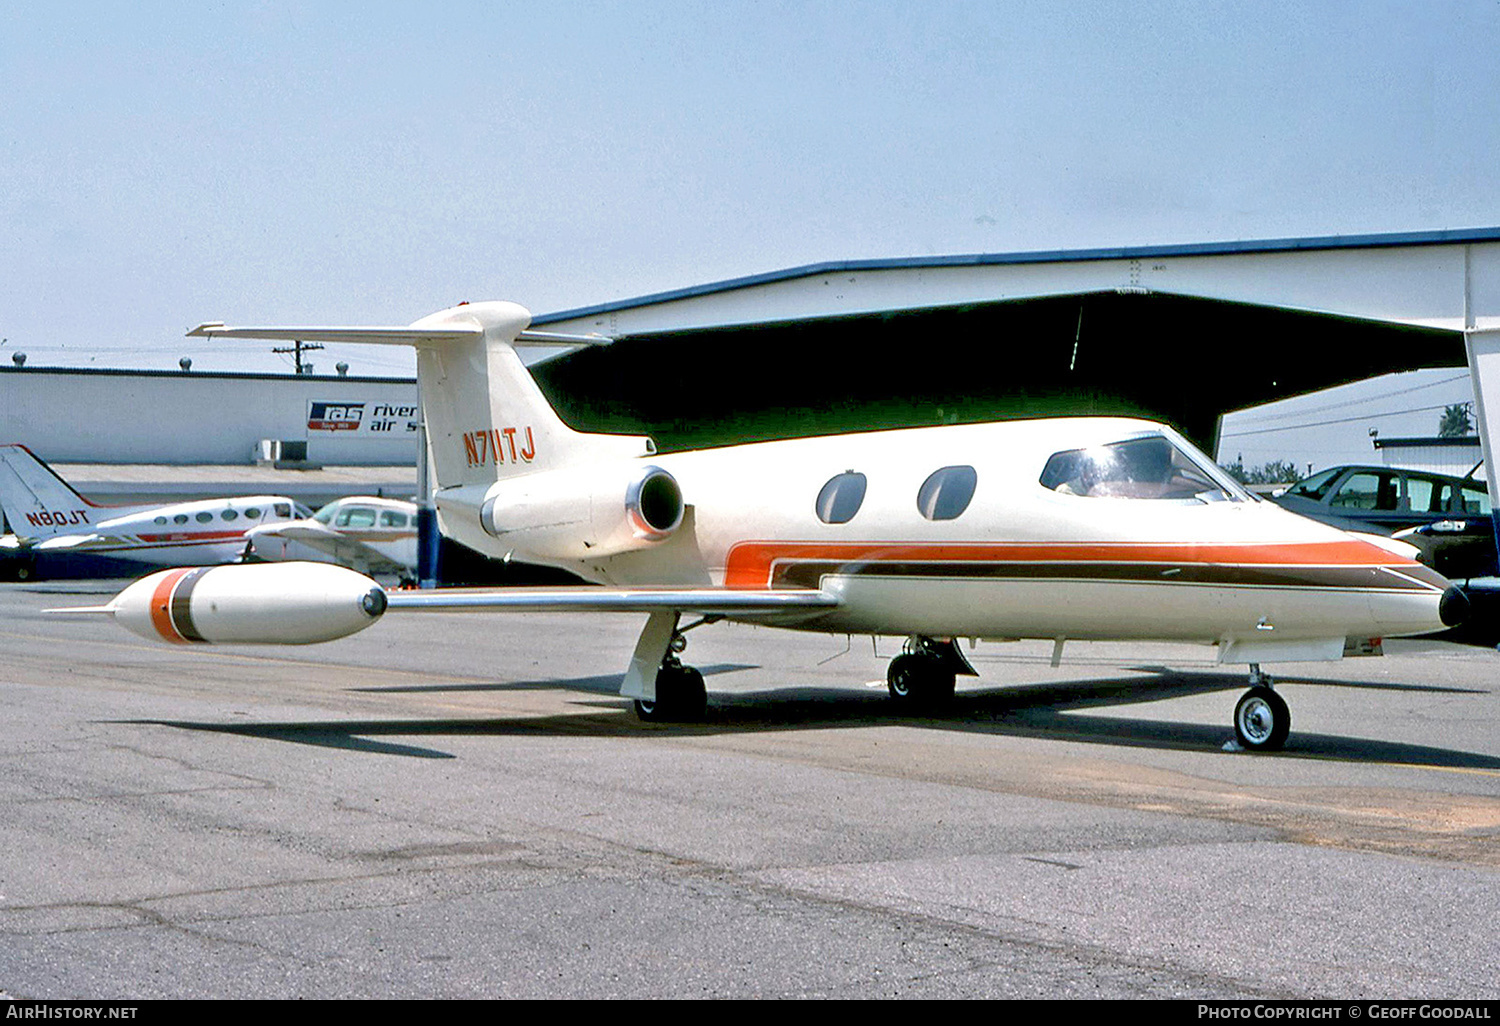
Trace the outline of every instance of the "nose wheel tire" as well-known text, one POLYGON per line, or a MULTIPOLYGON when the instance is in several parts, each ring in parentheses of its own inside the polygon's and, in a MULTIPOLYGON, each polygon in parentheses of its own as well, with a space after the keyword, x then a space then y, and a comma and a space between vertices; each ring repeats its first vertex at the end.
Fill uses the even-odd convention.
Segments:
POLYGON ((1237 740, 1243 748, 1253 751, 1273 751, 1281 749, 1288 737, 1290 726, 1290 712, 1284 700, 1268 687, 1251 687, 1238 701, 1234 715, 1234 727, 1237 740))

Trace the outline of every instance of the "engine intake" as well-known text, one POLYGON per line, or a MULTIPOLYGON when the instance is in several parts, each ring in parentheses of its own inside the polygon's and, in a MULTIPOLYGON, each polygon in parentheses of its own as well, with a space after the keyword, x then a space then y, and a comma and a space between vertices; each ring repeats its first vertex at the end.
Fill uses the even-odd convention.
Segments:
POLYGON ((685 507, 680 487, 673 476, 664 469, 634 460, 561 469, 504 479, 490 488, 480 510, 483 530, 512 547, 515 552, 544 560, 577 560, 604 557, 648 547, 669 538, 682 523, 685 507))
POLYGON ((668 536, 679 527, 685 510, 680 489, 672 475, 657 467, 649 467, 646 474, 631 484, 626 497, 626 511, 637 534, 654 540, 668 536))

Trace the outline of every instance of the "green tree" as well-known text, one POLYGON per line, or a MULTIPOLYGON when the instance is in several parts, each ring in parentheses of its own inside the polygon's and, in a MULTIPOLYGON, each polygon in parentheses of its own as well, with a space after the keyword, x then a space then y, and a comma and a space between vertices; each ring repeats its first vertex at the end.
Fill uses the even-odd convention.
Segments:
POLYGON ((1246 469, 1240 456, 1233 463, 1221 466, 1227 473, 1242 484, 1283 484, 1297 481, 1302 476, 1293 462, 1286 460, 1270 461, 1259 467, 1246 469))
POLYGON ((1439 437, 1446 438, 1462 437, 1475 433, 1469 410, 1470 403, 1461 403, 1446 406, 1442 415, 1438 431, 1439 437))

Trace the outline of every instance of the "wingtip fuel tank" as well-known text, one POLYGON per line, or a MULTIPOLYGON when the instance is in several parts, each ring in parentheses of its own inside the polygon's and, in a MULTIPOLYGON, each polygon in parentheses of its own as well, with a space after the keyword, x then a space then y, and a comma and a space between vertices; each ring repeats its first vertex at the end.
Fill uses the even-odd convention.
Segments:
POLYGON ((322 563, 290 562, 175 569, 154 573, 130 585, 104 607, 121 626, 147 639, 175 643, 237 643, 312 644, 349 636, 373 624, 386 611, 387 599, 384 590, 372 579, 343 567, 322 563))

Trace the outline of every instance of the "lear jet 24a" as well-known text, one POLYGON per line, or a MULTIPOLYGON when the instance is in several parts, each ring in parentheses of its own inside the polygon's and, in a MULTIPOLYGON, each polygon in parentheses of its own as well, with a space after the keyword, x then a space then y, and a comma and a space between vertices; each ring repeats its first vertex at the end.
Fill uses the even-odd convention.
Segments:
POLYGON ((354 496, 339 499, 324 506, 311 516, 291 521, 265 524, 251 529, 247 534, 253 554, 261 559, 278 562, 297 558, 300 546, 310 547, 337 563, 370 575, 394 574, 406 579, 414 577, 417 561, 416 504, 404 501, 376 497, 354 496))
POLYGON ((151 566, 209 565, 236 561, 246 552, 246 531, 257 526, 287 521, 307 513, 286 496, 258 496, 210 499, 149 506, 101 506, 84 498, 23 444, 0 445, 0 503, 13 533, 0 538, 0 554, 14 558, 17 574, 28 577, 34 560, 45 556, 100 557, 151 566))
POLYGON ((679 659, 686 629, 725 619, 807 631, 907 636, 903 652, 888 664, 889 694, 909 709, 935 710, 953 695, 956 674, 973 674, 956 639, 1066 639, 1193 641, 1216 645, 1222 662, 1250 664, 1251 687, 1235 708, 1234 731, 1247 749, 1274 749, 1284 742, 1291 718, 1260 663, 1340 658, 1348 640, 1433 632, 1462 618, 1464 596, 1396 542, 1381 545, 1255 500, 1167 426, 1137 419, 1073 418, 880 431, 659 454, 649 438, 572 431, 553 411, 516 354, 517 344, 558 342, 558 336, 528 332, 529 312, 509 302, 463 304, 400 328, 237 328, 204 324, 193 336, 414 345, 441 520, 448 535, 482 552, 567 568, 600 586, 387 592, 368 578, 335 566, 296 563, 168 571, 143 578, 98 611, 140 635, 172 642, 309 643, 351 635, 389 612, 541 610, 631 611, 649 614, 620 687, 643 719, 691 719, 706 710, 703 677, 679 659))

